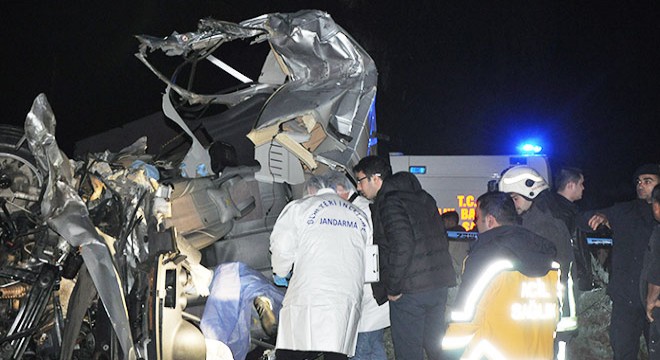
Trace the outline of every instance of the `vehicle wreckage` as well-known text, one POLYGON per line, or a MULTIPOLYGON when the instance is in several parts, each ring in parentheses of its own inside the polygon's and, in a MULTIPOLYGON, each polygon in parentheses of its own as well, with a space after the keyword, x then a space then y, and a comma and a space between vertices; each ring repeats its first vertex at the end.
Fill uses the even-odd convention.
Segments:
MULTIPOLYGON (((160 38, 140 34, 138 58, 167 85, 162 104, 163 113, 188 135, 191 146, 176 162, 157 159, 148 153, 145 136, 118 152, 96 152, 72 161, 57 147, 55 116, 44 94, 37 96, 22 129, 3 127, 0 133, 0 262, 0 359, 37 358, 180 359, 233 358, 228 346, 199 329, 210 303, 219 308, 217 289, 212 284, 218 265, 232 263, 252 269, 270 281, 269 232, 286 202, 300 195, 300 188, 308 174, 350 169, 362 157, 374 151, 376 76, 374 60, 325 12, 311 10, 288 14, 266 14, 237 24, 209 19, 200 20, 197 31, 160 38), (242 82, 212 94, 200 94, 184 84, 179 68, 167 78, 147 59, 151 51, 182 57, 192 79, 196 63, 208 60, 242 82), (224 43, 245 39, 270 48, 256 82, 241 74, 213 55, 224 43), (182 115, 186 107, 223 107, 214 117, 198 118, 209 138, 201 139, 182 115), (250 148, 235 145, 225 135, 230 128, 238 143, 245 135, 252 142, 250 148), (259 164, 238 161, 246 150, 259 164)), ((272 347, 272 328, 256 325, 239 334, 240 341, 272 347)), ((261 308, 251 301, 248 306, 253 314, 261 308)), ((254 296, 274 297, 267 290, 254 296)))

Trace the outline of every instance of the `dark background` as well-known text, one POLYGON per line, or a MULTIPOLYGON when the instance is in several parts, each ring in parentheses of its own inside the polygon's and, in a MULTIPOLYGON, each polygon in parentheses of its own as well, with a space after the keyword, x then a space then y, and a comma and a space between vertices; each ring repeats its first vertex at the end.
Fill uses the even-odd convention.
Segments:
MULTIPOLYGON (((138 1, 134 2, 12 1, 0 1, 0 26, 3 49, 0 64, 4 89, 0 106, 3 122, 21 126, 36 94, 46 93, 58 120, 57 138, 64 151, 71 154, 75 141, 159 111, 164 84, 133 56, 138 46, 133 34, 165 35, 196 30, 197 19, 208 17, 237 22, 270 12, 291 12, 312 7, 325 10, 358 41, 375 60, 379 70, 377 109, 379 131, 392 137, 389 142, 381 142, 381 152, 398 151, 412 155, 510 154, 519 141, 532 137, 541 142, 554 167, 569 165, 583 168, 587 177, 584 207, 591 208, 634 197, 631 174, 643 162, 660 162, 660 71, 660 7, 657 2, 547 1, 426 1, 396 2, 356 0, 332 1, 138 1)), ((262 58, 229 63, 238 68, 260 67, 262 58)))

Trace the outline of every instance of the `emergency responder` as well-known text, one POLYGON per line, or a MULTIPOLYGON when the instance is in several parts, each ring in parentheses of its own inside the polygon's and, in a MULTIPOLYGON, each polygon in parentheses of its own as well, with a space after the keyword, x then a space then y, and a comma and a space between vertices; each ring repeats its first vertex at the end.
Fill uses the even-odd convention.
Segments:
POLYGON ((517 213, 522 217, 522 226, 531 231, 551 241, 555 246, 557 251, 556 260, 561 266, 560 279, 562 287, 561 318, 557 328, 557 337, 558 353, 564 353, 567 342, 574 336, 578 325, 577 320, 576 304, 574 295, 575 291, 573 281, 575 277, 574 256, 570 233, 563 221, 553 214, 552 209, 557 207, 554 196, 550 190, 547 182, 536 170, 527 166, 514 166, 504 171, 498 184, 500 191, 509 193, 514 202, 517 213))
POLYGON ((357 207, 339 197, 320 176, 312 176, 305 186, 308 195, 287 205, 279 215, 270 237, 271 262, 276 283, 283 281, 292 271, 280 314, 276 345, 276 359, 303 359, 321 351, 326 359, 346 359, 354 354, 357 337, 357 328, 360 316, 364 279, 364 251, 367 240, 371 235, 368 221, 365 214, 357 207))
POLYGON ((646 313, 647 319, 651 322, 649 332, 649 360, 655 360, 660 359, 660 185, 656 185, 652 192, 652 206, 653 214, 656 224, 650 239, 649 248, 649 252, 645 258, 645 277, 641 280, 646 280, 647 291, 643 298, 646 304, 646 313))
POLYGON ((558 275, 553 263, 556 252, 554 243, 520 226, 514 203, 509 195, 501 192, 488 192, 478 198, 475 221, 480 235, 473 244, 465 263, 463 278, 452 314, 452 321, 442 342, 443 348, 460 352, 463 358, 476 359, 550 359, 553 355, 553 337, 558 318, 558 299, 557 295, 558 275))
POLYGON ((423 189, 415 176, 407 171, 391 175, 391 168, 384 158, 369 156, 362 159, 354 168, 358 189, 366 198, 374 200, 372 215, 374 227, 374 243, 380 247, 380 282, 374 284, 373 289, 378 303, 390 300, 390 318, 395 355, 398 359, 423 360, 425 351, 429 359, 442 359, 442 350, 439 343, 445 328, 444 318, 448 287, 455 285, 455 275, 449 254, 446 233, 434 198, 423 189))
POLYGON ((646 319, 645 305, 641 301, 639 294, 639 284, 643 263, 643 259, 654 224, 651 201, 652 189, 658 184, 660 177, 660 164, 646 164, 641 166, 635 171, 633 179, 636 185, 637 199, 626 202, 617 203, 608 208, 595 211, 587 212, 588 224, 594 230, 603 224, 611 228, 613 233, 611 263, 611 272, 607 291, 612 301, 612 309, 609 332, 611 344, 615 360, 628 359, 637 359, 639 351, 640 336, 644 335, 648 340, 648 323, 646 319))
MULTIPOLYGON (((361 316, 358 328, 358 336, 355 354, 352 360, 387 360, 387 356, 384 341, 384 329, 390 326, 389 313, 389 301, 379 306, 374 297, 371 284, 365 284, 362 303, 361 316)), ((370 203, 367 199, 359 195, 355 188, 346 175, 337 171, 330 171, 325 174, 329 186, 333 188, 341 198, 351 202, 365 213, 371 228, 371 212, 369 207, 370 203)), ((367 241, 367 245, 373 244, 373 238, 371 235, 367 241)))

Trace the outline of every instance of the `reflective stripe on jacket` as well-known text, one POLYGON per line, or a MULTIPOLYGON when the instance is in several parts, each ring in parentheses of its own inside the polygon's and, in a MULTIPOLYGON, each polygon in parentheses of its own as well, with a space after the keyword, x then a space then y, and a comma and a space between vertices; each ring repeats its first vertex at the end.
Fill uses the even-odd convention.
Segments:
POLYGON ((519 359, 552 359, 554 351, 553 345, 554 335, 559 318, 559 300, 558 296, 559 282, 558 264, 554 264, 553 269, 538 277, 527 276, 515 270, 512 262, 507 260, 497 260, 486 267, 479 278, 472 284, 462 304, 457 304, 456 311, 452 312, 452 321, 442 341, 443 350, 457 350, 464 349, 461 359, 481 359, 481 358, 510 360, 519 359))

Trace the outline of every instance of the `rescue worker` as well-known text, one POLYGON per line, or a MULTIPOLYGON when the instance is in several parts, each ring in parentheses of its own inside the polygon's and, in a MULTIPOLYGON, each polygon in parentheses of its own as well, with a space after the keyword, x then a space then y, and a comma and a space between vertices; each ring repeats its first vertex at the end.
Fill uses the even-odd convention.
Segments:
POLYGON ((488 192, 478 197, 475 222, 479 232, 478 239, 473 243, 469 254, 465 261, 463 278, 451 317, 451 322, 442 343, 444 349, 457 351, 465 359, 551 359, 553 355, 553 337, 558 318, 558 300, 557 293, 558 281, 557 266, 552 264, 557 250, 552 242, 518 225, 519 219, 510 195, 500 192, 488 192))
POLYGON ((611 228, 613 235, 612 239, 611 272, 607 291, 612 301, 612 308, 609 331, 611 344, 615 360, 628 359, 637 359, 641 334, 648 340, 648 323, 646 319, 645 305, 641 301, 639 294, 639 284, 643 263, 643 259, 654 225, 651 201, 652 190, 660 181, 660 164, 646 164, 641 166, 635 171, 633 179, 636 185, 637 199, 626 202, 617 203, 608 208, 586 213, 589 226, 595 230, 602 224, 611 228))
POLYGON ((646 287, 647 290, 643 297, 646 304, 646 314, 647 318, 650 322, 649 337, 649 360, 655 360, 660 359, 660 185, 656 185, 652 192, 652 206, 653 214, 656 224, 650 239, 648 256, 645 257, 645 277, 642 279, 647 282, 646 287))
POLYGON ((556 339, 558 356, 564 356, 567 342, 575 335, 578 326, 575 296, 575 287, 573 281, 576 275, 573 265, 575 260, 571 238, 568 228, 561 219, 553 214, 552 209, 557 207, 554 197, 546 180, 533 168, 526 166, 514 166, 504 171, 498 184, 500 191, 508 193, 514 202, 517 213, 521 216, 523 227, 549 240, 555 245, 557 252, 555 260, 560 264, 560 276, 562 297, 561 302, 561 318, 557 328, 557 335, 556 339))
POLYGON ((302 359, 322 352, 325 359, 346 359, 354 354, 357 337, 357 328, 360 317, 364 278, 364 254, 365 244, 371 235, 368 221, 365 214, 357 207, 339 197, 320 176, 312 176, 305 185, 306 196, 287 204, 279 216, 270 237, 271 264, 277 282, 290 277, 280 313, 276 344, 276 359, 302 359))
MULTIPOLYGON (((370 282, 364 285, 361 316, 358 328, 358 336, 355 355, 351 360, 387 360, 387 356, 384 341, 384 329, 390 326, 389 311, 389 301, 379 305, 375 300, 370 282)), ((351 202, 365 213, 369 222, 369 226, 371 226, 371 219, 370 202, 358 193, 353 185, 345 174, 335 171, 329 171, 325 176, 330 187, 334 188, 338 195, 343 199, 351 202)), ((373 244, 373 235, 367 241, 367 245, 373 244)))
POLYGON ((398 359, 415 360, 424 360, 424 353, 432 360, 443 358, 439 342, 445 327, 444 316, 449 286, 455 285, 455 275, 451 262, 446 234, 436 203, 432 196, 422 189, 418 179, 410 172, 400 172, 391 176, 391 168, 384 158, 369 156, 362 159, 354 168, 358 190, 367 198, 373 200, 372 217, 374 228, 374 243, 380 247, 380 282, 372 284, 379 305, 389 299, 391 328, 395 355, 398 359))

